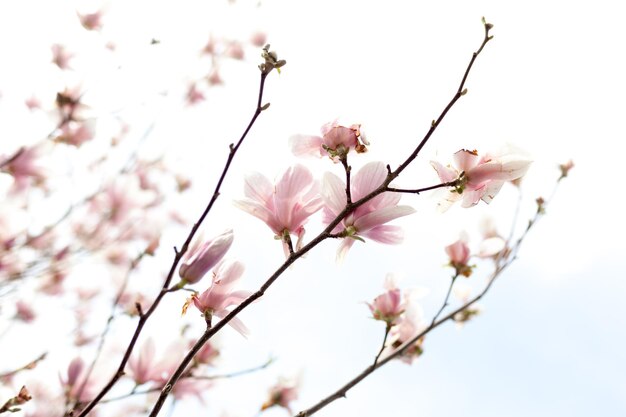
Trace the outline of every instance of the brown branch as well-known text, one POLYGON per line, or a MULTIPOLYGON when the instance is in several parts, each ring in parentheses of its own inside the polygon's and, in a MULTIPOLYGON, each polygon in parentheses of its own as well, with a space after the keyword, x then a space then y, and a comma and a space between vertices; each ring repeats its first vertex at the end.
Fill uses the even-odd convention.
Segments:
MULTIPOLYGON (((371 192, 356 202, 348 203, 332 222, 310 242, 299 250, 291 254, 283 264, 269 277, 259 289, 235 308, 215 325, 205 331, 188 353, 163 389, 148 417, 156 417, 163 406, 168 395, 195 355, 206 342, 232 319, 248 306, 263 296, 267 290, 289 266, 324 240, 334 236, 330 233, 343 219, 359 207, 387 190, 389 185, 417 156, 427 141, 448 112, 465 92, 464 87, 466 80, 475 60, 485 45, 492 38, 487 34, 492 25, 485 23, 485 37, 478 51, 474 53, 465 73, 462 81, 456 94, 444 109, 436 121, 432 125, 424 138, 410 156, 392 173, 388 167, 389 172, 383 183, 371 192)), ((379 363, 374 369, 385 361, 379 363)))
POLYGON ((44 360, 47 355, 47 353, 43 353, 27 364, 20 367, 11 371, 10 371, 0 374, 0 379, 4 379, 10 377, 24 370, 27 370, 34 369, 38 363, 39 362, 43 360, 44 360))

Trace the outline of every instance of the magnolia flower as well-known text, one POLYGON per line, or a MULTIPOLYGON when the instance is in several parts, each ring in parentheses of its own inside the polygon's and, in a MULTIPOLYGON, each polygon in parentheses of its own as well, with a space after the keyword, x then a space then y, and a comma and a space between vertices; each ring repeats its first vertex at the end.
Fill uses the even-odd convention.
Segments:
POLYGON ((283 407, 291 414, 293 414, 290 405, 290 403, 298 398, 299 385, 297 381, 283 379, 269 389, 269 399, 262 405, 261 410, 265 410, 271 407, 276 406, 283 407))
POLYGON ((213 239, 200 244, 198 240, 184 255, 179 270, 179 275, 182 279, 182 283, 196 283, 212 268, 222 259, 232 244, 234 237, 232 229, 229 229, 213 239))
POLYGON ((402 294, 400 289, 396 286, 392 275, 388 275, 385 280, 385 286, 386 292, 376 297, 371 304, 367 303, 368 307, 369 307, 374 319, 384 321, 390 326, 394 325, 396 321, 404 311, 404 304, 402 301, 402 294))
POLYGON ((462 207, 470 207, 477 204, 481 199, 486 203, 490 203, 506 181, 511 181, 522 177, 528 169, 531 161, 522 156, 511 153, 504 153, 500 155, 489 155, 479 156, 477 151, 470 151, 462 149, 454 154, 454 161, 456 168, 445 166, 435 160, 430 163, 436 171, 442 182, 451 182, 457 180, 458 184, 449 193, 446 199, 449 204, 440 204, 440 209, 445 211, 449 205, 462 198, 462 207))
POLYGON ((14 182, 13 191, 23 191, 32 182, 37 185, 43 184, 48 174, 48 170, 40 164, 41 157, 49 148, 45 145, 36 145, 29 147, 23 147, 11 155, 0 157, 0 171, 5 172, 13 176, 14 182))
MULTIPOLYGON (((424 330, 427 326, 424 320, 424 315, 421 307, 414 297, 407 297, 405 312, 399 319, 396 326, 392 330, 390 347, 387 352, 391 353, 408 341, 415 337, 424 330)), ((422 336, 408 348, 399 358, 401 360, 406 363, 411 364, 415 358, 419 357, 424 352, 422 347, 424 339, 422 336)))
POLYGON ((161 376, 161 370, 156 366, 155 355, 155 347, 153 339, 148 339, 142 346, 140 350, 132 354, 128 361, 128 369, 130 370, 130 374, 137 385, 140 385, 150 381, 158 381, 161 376))
POLYGON ((336 120, 322 126, 321 130, 322 136, 298 135, 294 135, 288 140, 293 154, 297 156, 311 155, 318 156, 329 156, 334 162, 338 162, 344 156, 352 149, 359 153, 366 152, 366 147, 369 143, 362 133, 359 124, 354 124, 349 127, 341 126, 336 120))
POLYGON ((88 119, 88 120, 79 122, 75 121, 70 121, 63 124, 55 140, 54 141, 78 147, 84 143, 91 140, 95 137, 95 127, 96 123, 95 119, 88 119))
MULTIPOLYGON (((214 315, 220 319, 231 313, 227 308, 234 305, 238 305, 252 294, 250 291, 234 291, 233 289, 236 285, 244 271, 244 267, 242 263, 238 262, 221 262, 213 271, 212 282, 207 290, 200 294, 194 294, 191 300, 196 308, 203 314, 208 322, 214 315)), ((233 317, 228 323, 236 330, 245 336, 248 332, 246 327, 237 317, 233 317)))
POLYGON ((472 271, 472 267, 467 264, 470 258, 470 251, 469 247, 463 238, 462 238, 444 248, 450 259, 449 265, 455 269, 457 275, 462 275, 466 277, 470 276, 472 271))
POLYGON ((296 249, 300 248, 302 244, 302 239, 305 232, 304 225, 310 216, 319 210, 322 204, 318 191, 318 186, 311 172, 305 167, 301 165, 294 165, 283 174, 274 185, 263 175, 256 173, 247 176, 245 180, 244 193, 247 198, 234 202, 237 207, 260 219, 266 223, 275 234, 276 238, 282 241, 285 254, 289 256, 289 247, 287 239, 293 232, 298 238, 296 249))
MULTIPOLYGON (((390 244, 398 244, 403 240, 401 227, 386 225, 386 223, 397 218, 411 214, 416 211, 410 206, 398 206, 401 194, 385 192, 361 205, 347 216, 333 229, 333 233, 341 233, 342 241, 338 250, 337 258, 341 260, 356 240, 361 240, 365 237, 381 243, 390 244)), ((351 196, 353 201, 357 201, 367 195, 382 184, 388 174, 383 162, 371 162, 364 166, 352 177, 351 186, 351 196)), ((346 203, 345 185, 341 179, 334 174, 326 173, 324 177, 322 196, 325 204, 323 213, 324 223, 331 223, 344 208, 346 203)))
POLYGON ((491 258, 496 259, 505 254, 507 247, 507 242, 497 231, 492 219, 486 218, 480 223, 480 229, 483 236, 483 240, 480 244, 477 256, 481 258, 491 258))

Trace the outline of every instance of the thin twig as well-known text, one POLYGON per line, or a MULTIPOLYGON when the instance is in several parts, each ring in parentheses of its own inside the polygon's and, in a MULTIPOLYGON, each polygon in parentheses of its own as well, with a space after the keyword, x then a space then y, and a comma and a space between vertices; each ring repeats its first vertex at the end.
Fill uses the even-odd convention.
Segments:
POLYGON ((452 276, 451 282, 446 295, 443 303, 441 307, 433 318, 431 324, 434 324, 443 311, 448 305, 449 298, 451 294, 451 292, 455 282, 459 275, 457 272, 454 276, 452 276))
POLYGON ((392 327, 392 323, 391 322, 387 322, 386 324, 384 338, 380 349, 374 360, 373 365, 375 366, 377 363, 381 355, 384 350, 388 336, 392 327))
MULTIPOLYGON (((236 153, 262 111, 262 103, 265 81, 269 72, 261 71, 260 82, 257 103, 254 113, 248 125, 239 139, 236 144, 230 144, 229 148, 230 150, 225 165, 209 202, 197 221, 193 226, 180 250, 175 250, 175 256, 166 279, 165 279, 161 290, 148 310, 143 313, 139 318, 136 328, 117 370, 108 382, 95 397, 81 412, 77 417, 85 417, 117 382, 124 374, 124 369, 130 357, 135 345, 144 326, 147 321, 156 309, 167 292, 179 263, 189 246, 200 226, 212 208, 220 193, 220 190, 236 153)), ((69 415, 73 415, 72 411, 69 415)))

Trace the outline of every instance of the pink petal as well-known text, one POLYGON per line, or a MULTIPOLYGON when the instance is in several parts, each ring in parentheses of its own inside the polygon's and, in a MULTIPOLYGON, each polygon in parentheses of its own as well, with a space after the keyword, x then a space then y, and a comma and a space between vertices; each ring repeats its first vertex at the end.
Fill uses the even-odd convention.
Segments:
POLYGON ((265 204, 271 197, 273 193, 273 187, 270 181, 263 175, 259 173, 251 173, 245 177, 244 190, 244 195, 249 198, 257 202, 265 204))
POLYGON ((385 165, 381 162, 370 162, 361 168, 352 178, 351 184, 352 198, 353 201, 357 201, 371 192, 382 184, 386 178, 388 173, 385 165))
POLYGON ((404 233, 402 228, 398 226, 390 225, 380 225, 382 226, 377 226, 363 233, 363 236, 380 243, 387 244, 401 244, 404 238, 404 233))
POLYGON ((321 193, 325 205, 328 210, 336 216, 338 214, 342 211, 346 204, 345 184, 334 174, 328 172, 324 174, 321 193))
POLYGON ((474 152, 469 151, 465 150, 460 150, 455 153, 453 157, 454 158, 455 166, 461 171, 467 171, 473 168, 480 163, 481 157, 474 152))
POLYGON ((442 183, 449 182, 456 180, 459 176, 459 172, 449 167, 445 166, 440 163, 436 161, 431 161, 431 165, 436 171, 442 183))
POLYGON ((301 135, 294 135, 289 138, 289 146, 293 154, 298 157, 307 156, 316 156, 320 157, 324 155, 322 145, 323 141, 321 137, 317 136, 301 135))
POLYGON ((414 213, 416 210, 409 206, 392 206, 379 209, 363 216, 355 220, 354 225, 359 232, 363 233, 363 232, 386 223, 399 217, 405 216, 414 213))

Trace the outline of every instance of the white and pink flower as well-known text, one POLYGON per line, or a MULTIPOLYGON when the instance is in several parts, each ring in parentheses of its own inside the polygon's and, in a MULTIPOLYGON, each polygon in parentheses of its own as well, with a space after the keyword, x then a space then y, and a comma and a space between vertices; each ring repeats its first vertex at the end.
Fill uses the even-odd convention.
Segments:
MULTIPOLYGON (((341 260, 356 240, 363 241, 363 237, 385 244, 397 244, 403 241, 403 233, 400 227, 385 224, 392 220, 414 213, 414 209, 409 206, 399 206, 400 194, 387 192, 379 195, 368 201, 357 208, 347 216, 333 229, 333 233, 341 233, 344 238, 339 248, 337 258, 341 260)), ((351 193, 352 201, 357 201, 366 196, 382 184, 387 177, 387 170, 383 162, 371 162, 366 165, 353 176, 351 182, 351 193)), ((322 194, 325 205, 323 212, 323 221, 328 224, 337 217, 346 206, 346 187, 342 179, 331 173, 325 173, 322 194)))
POLYGON ((274 185, 264 176, 258 173, 246 176, 244 189, 245 199, 233 202, 237 207, 251 214, 266 223, 275 234, 276 238, 282 241, 285 254, 289 256, 289 247, 286 240, 290 234, 295 234, 298 238, 296 249, 302 247, 302 239, 305 232, 304 226, 310 216, 319 210, 322 206, 322 201, 319 195, 319 187, 312 174, 307 168, 301 165, 294 165, 283 174, 274 185))
MULTIPOLYGON (((250 291, 234 290, 240 279, 244 271, 244 267, 242 263, 238 262, 227 262, 223 261, 212 271, 212 282, 208 289, 200 294, 194 294, 191 299, 194 305, 204 316, 208 320, 215 316, 221 319, 230 313, 229 307, 238 305, 252 294, 250 291)), ((237 317, 234 317, 227 323, 244 336, 248 333, 247 327, 237 317)))
POLYGON ((306 135, 294 135, 289 140, 289 144, 293 154, 297 156, 313 155, 321 157, 328 156, 335 162, 339 162, 340 158, 346 155, 352 148, 358 153, 362 153, 367 151, 366 147, 369 143, 362 132, 359 124, 354 124, 349 127, 341 126, 336 120, 322 126, 321 130, 322 136, 306 135))
POLYGON ((221 260, 229 249, 232 244, 234 237, 232 229, 229 229, 216 237, 201 244, 196 240, 195 244, 184 254, 179 271, 179 275, 182 279, 184 283, 196 283, 201 280, 203 276, 221 260))
POLYGON ((497 194, 505 182, 515 180, 523 176, 528 170, 531 161, 525 157, 516 153, 506 151, 500 154, 491 155, 487 154, 481 156, 475 151, 470 151, 462 149, 454 154, 454 163, 455 167, 445 166, 436 161, 430 161, 442 182, 450 182, 458 180, 458 184, 450 191, 446 199, 447 203, 440 203, 440 208, 443 212, 454 202, 462 199, 462 207, 470 207, 482 200, 486 203, 490 203, 497 194))

